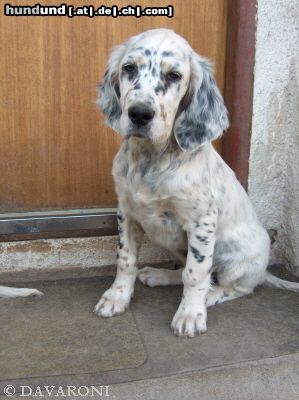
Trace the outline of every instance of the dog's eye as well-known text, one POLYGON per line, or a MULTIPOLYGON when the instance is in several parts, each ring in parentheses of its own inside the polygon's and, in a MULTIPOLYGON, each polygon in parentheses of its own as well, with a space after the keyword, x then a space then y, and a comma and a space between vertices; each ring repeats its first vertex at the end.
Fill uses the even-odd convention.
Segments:
POLYGON ((127 63, 122 66, 122 69, 123 71, 128 73, 131 74, 135 72, 137 68, 135 64, 131 63, 127 63))
POLYGON ((175 71, 171 71, 166 74, 166 78, 171 81, 176 82, 174 81, 179 81, 182 77, 182 76, 179 72, 175 71))

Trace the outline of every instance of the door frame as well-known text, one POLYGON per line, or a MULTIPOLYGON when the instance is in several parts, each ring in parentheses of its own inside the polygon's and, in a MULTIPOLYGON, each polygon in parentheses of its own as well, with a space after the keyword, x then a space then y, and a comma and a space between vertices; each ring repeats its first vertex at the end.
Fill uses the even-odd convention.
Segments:
POLYGON ((253 95, 255 54, 256 16, 257 10, 257 0, 243 1, 228 0, 227 42, 225 70, 225 84, 224 99, 229 112, 230 127, 223 137, 222 148, 222 156, 225 161, 235 172, 238 179, 247 191, 248 185, 250 144, 252 123, 253 95))
MULTIPOLYGON (((227 19, 227 30, 224 99, 229 112, 230 127, 223 137, 222 142, 222 156, 226 162, 235 172, 242 185, 247 190, 249 166, 249 156, 252 118, 254 71, 256 19, 257 5, 256 0, 245 1, 239 0, 228 0, 227 19)), ((37 239, 94 236, 109 236, 117 234, 117 228, 116 209, 88 209, 84 210, 70 210, 64 211, 20 213, 0 215, 0 242, 37 239)))
POLYGON ((0 214, 0 242, 52 238, 65 238, 91 236, 109 236, 117 234, 117 209, 113 208, 97 209, 61 210, 48 211, 44 212, 39 211, 35 212, 25 212, 6 214, 0 214))

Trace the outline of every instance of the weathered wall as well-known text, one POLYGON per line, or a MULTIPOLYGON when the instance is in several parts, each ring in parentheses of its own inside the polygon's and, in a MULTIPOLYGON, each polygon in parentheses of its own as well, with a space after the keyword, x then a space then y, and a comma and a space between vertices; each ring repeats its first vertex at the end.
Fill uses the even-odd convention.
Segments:
POLYGON ((256 44, 256 53, 252 133, 249 180, 249 193, 259 216, 266 228, 277 231, 276 238, 272 253, 272 262, 282 262, 295 269, 299 264, 299 96, 298 92, 299 82, 299 13, 298 0, 258 0, 256 44))
MULTIPOLYGON (((54 279, 60 276, 60 271, 67 276, 80 273, 84 276, 84 269, 86 275, 95 272, 95 274, 105 274, 111 270, 103 267, 115 265, 116 261, 117 237, 111 237, 94 237, 63 239, 50 239, 15 242, 0 243, 0 272, 1 282, 16 280, 18 277, 23 280, 31 280, 47 277, 47 279, 54 279)), ((173 258, 164 250, 148 241, 145 236, 142 244, 138 260, 140 265, 148 263, 150 264, 163 263, 173 258)))

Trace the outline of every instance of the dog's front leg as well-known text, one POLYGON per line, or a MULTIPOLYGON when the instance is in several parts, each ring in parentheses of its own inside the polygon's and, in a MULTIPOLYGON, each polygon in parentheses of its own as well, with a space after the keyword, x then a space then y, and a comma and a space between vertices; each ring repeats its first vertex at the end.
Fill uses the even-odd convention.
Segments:
POLYGON ((207 314, 205 300, 206 302, 206 295, 210 286, 210 279, 215 239, 215 234, 217 218, 217 209, 211 208, 207 215, 194 218, 186 227, 188 236, 188 252, 186 265, 183 271, 182 276, 184 286, 183 291, 183 296, 179 307, 172 321, 171 327, 176 335, 190 338, 195 336, 196 334, 206 332, 206 326, 207 314))
POLYGON ((117 271, 115 280, 111 287, 105 292, 100 300, 95 307, 95 313, 103 317, 109 317, 123 313, 128 306, 133 295, 135 282, 138 270, 136 264, 138 251, 139 249, 142 237, 142 231, 138 224, 129 217, 120 212, 118 214, 119 236, 119 241, 117 255, 117 271))

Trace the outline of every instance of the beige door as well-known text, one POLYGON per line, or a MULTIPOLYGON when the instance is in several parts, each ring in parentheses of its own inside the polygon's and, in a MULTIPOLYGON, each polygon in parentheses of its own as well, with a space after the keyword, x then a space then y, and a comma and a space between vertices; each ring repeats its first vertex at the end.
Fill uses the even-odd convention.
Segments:
MULTIPOLYGON (((226 38, 226 0, 188 0, 164 1, 158 0, 153 3, 160 7, 172 4, 174 8, 174 17, 122 17, 116 18, 99 16, 95 18, 81 17, 72 18, 62 17, 14 17, 1 15, 0 28, 1 41, 0 48, 1 59, 0 66, 0 131, 1 135, 0 156, 0 212, 106 207, 115 206, 116 201, 111 174, 112 159, 120 144, 120 138, 104 125, 103 117, 96 106, 96 87, 102 76, 109 49, 134 34, 156 27, 170 27, 185 37, 197 51, 213 60, 216 65, 216 75, 219 86, 223 91, 226 38)), ((110 6, 117 3, 118 7, 138 4, 146 7, 153 2, 141 0, 135 2, 106 0, 105 5, 110 6)), ((37 0, 24 0, 13 3, 20 5, 35 5, 37 0)), ((39 1, 43 5, 61 5, 61 1, 39 1)), ((73 0, 66 3, 82 7, 83 1, 73 0)))

